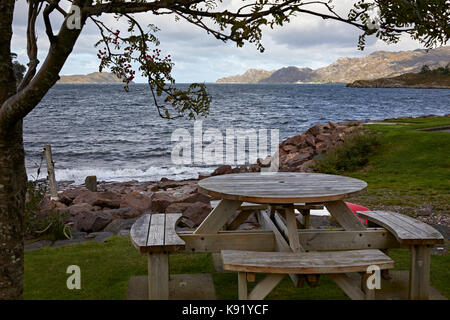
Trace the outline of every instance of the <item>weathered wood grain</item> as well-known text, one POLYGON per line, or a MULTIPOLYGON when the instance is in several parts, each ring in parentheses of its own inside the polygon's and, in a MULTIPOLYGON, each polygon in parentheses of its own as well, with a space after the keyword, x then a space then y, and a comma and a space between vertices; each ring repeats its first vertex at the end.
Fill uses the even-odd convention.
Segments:
POLYGON ((290 173, 283 172, 270 175, 263 175, 259 173, 252 173, 230 174, 211 177, 199 181, 198 188, 200 192, 219 198, 256 203, 279 204, 287 203, 286 204, 330 201, 343 199, 363 191, 367 188, 367 184, 363 181, 352 178, 334 175, 303 173, 290 173))
POLYGON ((136 221, 132 226, 130 232, 130 238, 132 242, 132 244, 141 252, 139 253, 143 253, 146 251, 142 251, 142 248, 146 247, 150 220, 150 214, 144 214, 138 219, 136 221))
POLYGON ((256 252, 244 251, 222 250, 222 256, 225 270, 244 272, 253 272, 283 274, 324 274, 354 272, 365 272, 370 265, 376 265, 383 269, 393 268, 394 264, 393 260, 379 250, 364 250, 316 252, 256 252))
POLYGON ((198 227, 193 233, 198 234, 217 233, 224 226, 230 217, 234 215, 236 211, 240 206, 242 202, 233 200, 223 199, 209 214, 198 227))
POLYGON ((365 230, 366 228, 361 222, 358 218, 347 206, 344 201, 339 200, 325 203, 326 207, 330 213, 338 222, 345 230, 365 230))
MULTIPOLYGON (((282 247, 290 250, 289 246, 282 236, 277 239, 268 226, 266 230, 261 230, 249 231, 245 230, 231 231, 221 231, 216 234, 193 234, 191 230, 177 233, 186 242, 184 252, 208 252, 217 253, 223 250, 269 251, 275 251, 282 247), (282 243, 278 239, 283 239, 282 243)), ((398 248, 399 244, 393 235, 384 228, 368 228, 367 230, 361 231, 327 230, 298 230, 300 243, 305 250, 316 251, 331 251, 346 250, 398 248)))
POLYGON ((357 215, 368 220, 389 230, 397 239, 403 245, 435 244, 444 243, 444 238, 438 231, 431 226, 420 221, 399 213, 384 211, 359 211, 357 215))

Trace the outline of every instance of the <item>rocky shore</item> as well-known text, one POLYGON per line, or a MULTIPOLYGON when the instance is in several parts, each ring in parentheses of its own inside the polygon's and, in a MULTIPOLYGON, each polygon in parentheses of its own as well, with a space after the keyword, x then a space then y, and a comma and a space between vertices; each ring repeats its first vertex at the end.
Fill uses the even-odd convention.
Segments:
MULTIPOLYGON (((177 226, 182 230, 191 229, 197 227, 211 210, 211 198, 198 192, 197 185, 199 180, 209 176, 245 172, 259 172, 263 166, 270 166, 270 157, 263 159, 258 159, 257 163, 250 166, 232 167, 228 165, 221 166, 209 175, 203 175, 196 179, 177 181, 164 178, 159 181, 99 182, 97 186, 97 192, 90 191, 84 185, 74 186, 67 184, 60 184, 59 189, 64 189, 59 195, 59 201, 51 201, 48 194, 40 204, 40 214, 45 214, 55 210, 61 213, 66 213, 67 221, 71 226, 74 235, 86 237, 90 233, 128 235, 133 222, 144 213, 157 212, 171 213, 180 212, 184 215, 177 226)), ((316 158, 331 148, 342 143, 352 135, 366 132, 362 121, 348 121, 336 123, 331 122, 315 125, 303 133, 285 140, 279 144, 279 171, 298 172, 312 172, 316 158)), ((235 228, 242 230, 254 229, 259 227, 253 213, 244 222, 235 228)), ((317 223, 318 227, 327 225, 326 220, 317 223)), ((229 226, 233 222, 234 217, 228 221, 229 226)))
MULTIPOLYGON (((72 231, 89 233, 98 232, 109 232, 116 234, 126 235, 134 221, 142 214, 148 212, 162 212, 169 213, 182 212, 183 216, 178 226, 179 228, 190 229, 199 225, 211 210, 211 198, 198 192, 197 187, 198 179, 175 181, 164 178, 159 181, 140 182, 136 181, 122 182, 98 182, 97 192, 90 191, 83 185, 77 186, 61 185, 65 190, 60 193, 58 201, 51 201, 48 194, 40 204, 40 214, 46 214, 53 210, 67 213, 67 222, 71 224, 72 231)), ((347 122, 319 124, 312 127, 302 134, 290 138, 279 144, 279 170, 295 172, 313 172, 314 158, 330 148, 343 142, 350 135, 364 131, 363 121, 349 121, 347 122)), ((270 165, 270 156, 248 167, 244 166, 233 168, 227 165, 218 167, 210 176, 244 172, 259 172, 261 167, 270 165)), ((254 215, 250 215, 248 219, 241 224, 237 229, 250 229, 259 228, 254 215)), ((198 177, 202 179, 209 175, 198 177)))

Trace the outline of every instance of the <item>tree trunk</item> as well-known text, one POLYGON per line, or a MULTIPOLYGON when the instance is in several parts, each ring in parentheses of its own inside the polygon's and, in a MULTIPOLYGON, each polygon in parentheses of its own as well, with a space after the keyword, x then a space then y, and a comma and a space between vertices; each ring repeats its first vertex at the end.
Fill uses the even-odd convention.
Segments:
POLYGON ((22 120, 6 132, 0 131, 0 245, 0 300, 5 299, 21 299, 23 294, 24 253, 23 230, 23 217, 27 179, 25 167, 23 142, 22 133, 22 120))

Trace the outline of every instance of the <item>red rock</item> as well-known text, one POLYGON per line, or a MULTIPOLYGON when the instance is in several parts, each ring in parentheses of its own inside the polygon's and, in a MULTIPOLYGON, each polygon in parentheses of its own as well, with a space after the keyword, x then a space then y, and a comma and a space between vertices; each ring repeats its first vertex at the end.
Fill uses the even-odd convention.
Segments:
POLYGON ((306 142, 307 144, 312 147, 315 147, 315 137, 312 135, 307 135, 305 136, 306 142))
POLYGON ((165 211, 167 213, 181 213, 185 211, 192 203, 186 203, 180 202, 178 203, 173 203, 168 206, 165 211))
POLYGON ((223 165, 214 170, 214 172, 210 175, 213 176, 225 174, 229 174, 232 173, 232 167, 229 165, 223 165))
POLYGON ((87 203, 91 205, 94 205, 94 203, 97 199, 97 196, 98 194, 94 192, 92 192, 86 189, 82 190, 81 190, 78 196, 73 200, 73 204, 82 203, 87 203))
POLYGON ((147 210, 151 208, 151 201, 150 197, 147 196, 136 191, 133 191, 125 195, 120 205, 120 207, 127 207, 137 209, 143 212, 143 211, 147 210))
POLYGON ((99 193, 98 194, 96 199, 93 203, 93 205, 104 207, 113 208, 119 208, 121 203, 121 196, 120 194, 113 191, 107 191, 99 193))
POLYGON ((164 213, 167 207, 172 203, 176 201, 176 200, 173 196, 166 192, 157 192, 152 195, 151 200, 151 211, 155 213, 164 213))
POLYGON ((50 197, 46 196, 42 200, 39 205, 39 210, 41 214, 47 214, 53 211, 56 212, 62 213, 68 210, 67 206, 63 203, 56 201, 50 200, 50 197))
POLYGON ((289 145, 293 145, 299 147, 300 147, 304 144, 306 140, 304 135, 299 135, 289 138, 283 142, 281 144, 284 146, 289 145))
POLYGON ((289 158, 291 159, 287 159, 286 164, 287 165, 290 167, 297 167, 310 158, 311 158, 312 154, 307 152, 303 153, 301 153, 293 154, 296 156, 289 158))
POLYGON ((204 194, 200 193, 193 193, 195 194, 190 194, 184 195, 178 198, 176 198, 175 202, 189 203, 202 202, 208 204, 210 204, 210 197, 204 194))
POLYGON ((73 216, 94 210, 94 209, 90 204, 86 203, 78 203, 69 207, 69 212, 71 216, 73 216))
POLYGON ((251 166, 250 164, 250 168, 249 166, 248 172, 260 172, 260 166, 257 164, 252 164, 251 166))
POLYGON ((211 206, 207 204, 201 202, 197 202, 192 204, 183 212, 183 216, 187 218, 194 223, 194 226, 198 226, 211 211, 211 206))
POLYGON ((309 133, 310 135, 315 136, 319 134, 321 130, 321 126, 320 125, 316 125, 310 128, 306 131, 307 135, 309 133))
POLYGON ((288 152, 286 153, 296 152, 298 150, 297 146, 293 145, 286 145, 282 147, 284 151, 288 152))
POLYGON ((112 216, 104 212, 92 211, 88 212, 85 212, 81 214, 77 215, 70 220, 74 223, 74 229, 78 231, 91 232, 95 232, 103 230, 112 220, 112 216))

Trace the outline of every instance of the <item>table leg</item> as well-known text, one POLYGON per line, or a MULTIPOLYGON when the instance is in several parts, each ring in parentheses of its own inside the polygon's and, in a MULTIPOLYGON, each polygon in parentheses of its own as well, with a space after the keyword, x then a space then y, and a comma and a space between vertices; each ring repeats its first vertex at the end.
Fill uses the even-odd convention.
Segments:
POLYGON ((430 266, 430 259, 431 251, 430 247, 426 246, 419 246, 415 245, 410 247, 410 255, 411 263, 410 268, 409 299, 416 300, 425 300, 429 299, 429 288, 430 266))
POLYGON ((164 253, 153 253, 148 255, 148 296, 149 300, 169 300, 169 255, 164 253))
POLYGON ((289 244, 293 252, 300 252, 305 250, 301 247, 298 235, 297 228, 297 223, 293 207, 289 207, 285 210, 286 214, 286 221, 288 232, 289 244))
POLYGON ((242 201, 229 200, 227 199, 222 199, 218 205, 213 209, 200 225, 194 232, 194 234, 211 233, 216 233, 221 230, 221 229, 240 206, 242 203, 242 201))
POLYGON ((238 275, 238 296, 239 300, 247 300, 248 298, 247 279, 247 274, 244 272, 239 272, 238 275))
POLYGON ((361 231, 366 229, 359 219, 348 207, 343 200, 334 201, 325 203, 326 207, 330 213, 338 222, 345 230, 350 231, 361 230, 361 231))

